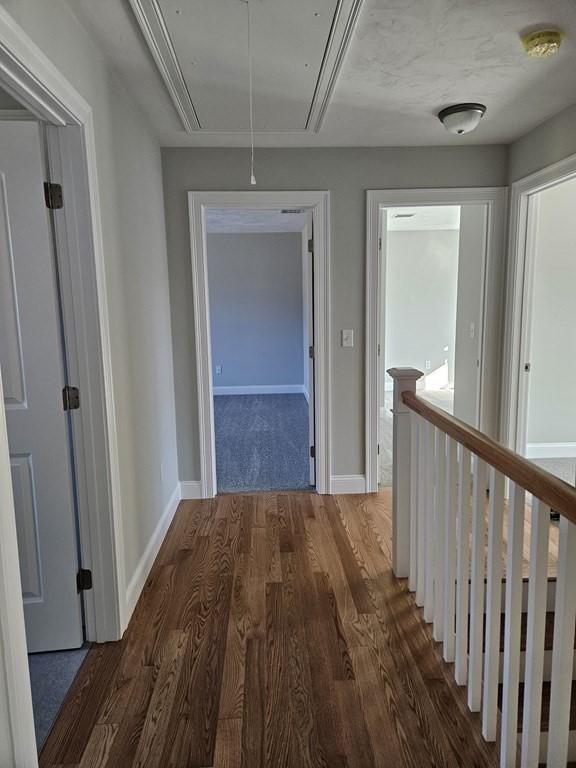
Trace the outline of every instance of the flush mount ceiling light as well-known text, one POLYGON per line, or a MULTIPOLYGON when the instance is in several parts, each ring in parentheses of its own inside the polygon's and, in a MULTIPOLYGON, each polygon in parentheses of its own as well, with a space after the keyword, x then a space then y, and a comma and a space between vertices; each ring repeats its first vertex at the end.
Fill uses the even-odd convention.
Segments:
POLYGON ((564 34, 560 29, 549 28, 543 29, 535 30, 521 36, 521 38, 525 51, 530 57, 537 58, 546 58, 558 53, 564 34))
POLYGON ((453 105, 442 110, 436 115, 448 131, 455 134, 462 135, 468 133, 476 128, 486 111, 486 106, 478 103, 464 103, 453 105))

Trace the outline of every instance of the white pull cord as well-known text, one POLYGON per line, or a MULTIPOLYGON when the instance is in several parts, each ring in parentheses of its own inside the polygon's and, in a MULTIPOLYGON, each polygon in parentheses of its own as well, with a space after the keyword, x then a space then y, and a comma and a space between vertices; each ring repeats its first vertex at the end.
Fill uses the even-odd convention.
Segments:
POLYGON ((249 79, 249 98, 250 124, 251 146, 251 173, 250 182, 252 186, 255 186, 257 182, 254 174, 254 138, 253 115, 253 80, 252 57, 251 30, 251 23, 250 0, 246 0, 247 14, 247 33, 248 55, 249 79))

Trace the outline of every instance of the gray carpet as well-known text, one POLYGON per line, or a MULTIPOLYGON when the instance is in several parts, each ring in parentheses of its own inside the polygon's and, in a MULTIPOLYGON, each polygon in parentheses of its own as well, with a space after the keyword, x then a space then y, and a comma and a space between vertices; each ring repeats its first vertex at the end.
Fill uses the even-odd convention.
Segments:
POLYGON ((214 397, 215 434, 216 438, 216 468, 218 492, 261 490, 284 490, 309 488, 308 403, 302 394, 282 394, 278 395, 219 395, 214 397))
POLYGON ((37 748, 40 750, 54 722, 67 693, 89 649, 89 645, 77 650, 32 654, 28 656, 32 694, 37 748))

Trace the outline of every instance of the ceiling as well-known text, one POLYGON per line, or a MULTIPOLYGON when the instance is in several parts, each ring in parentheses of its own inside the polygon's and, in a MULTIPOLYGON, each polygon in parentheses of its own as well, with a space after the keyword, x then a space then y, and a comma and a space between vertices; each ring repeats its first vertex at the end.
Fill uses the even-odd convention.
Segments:
POLYGON ((447 230, 459 230, 460 224, 460 206, 427 205, 429 206, 408 206, 384 209, 387 220, 386 227, 387 231, 424 231, 447 230))
POLYGON ((215 208, 207 210, 205 216, 207 233, 271 233, 302 232, 306 221, 306 214, 302 212, 283 212, 279 210, 262 210, 220 209, 215 208))
MULTIPOLYGON (((251 0, 254 77, 254 112, 257 146, 389 146, 509 143, 576 101, 576 3, 572 0, 289 0, 251 0), (479 101, 487 105, 487 112, 476 132, 460 137, 448 133, 434 117, 440 108, 462 101, 479 101), (559 25, 567 33, 559 55, 546 60, 532 60, 524 54, 519 34, 540 25, 559 25)), ((164 146, 248 146, 249 132, 246 2, 239 0, 74 0, 66 1, 84 24, 88 26, 156 130, 164 146)))

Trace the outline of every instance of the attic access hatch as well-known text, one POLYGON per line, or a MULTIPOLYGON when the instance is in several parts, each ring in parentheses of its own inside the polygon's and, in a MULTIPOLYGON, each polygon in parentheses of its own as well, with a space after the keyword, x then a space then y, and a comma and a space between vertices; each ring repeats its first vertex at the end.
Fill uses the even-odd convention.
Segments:
MULTIPOLYGON (((246 51, 246 6, 244 0, 130 0, 133 10, 186 131, 247 131, 249 126, 248 73, 246 51)), ((255 127, 256 131, 319 131, 363 0, 251 0, 254 83, 255 127)))

